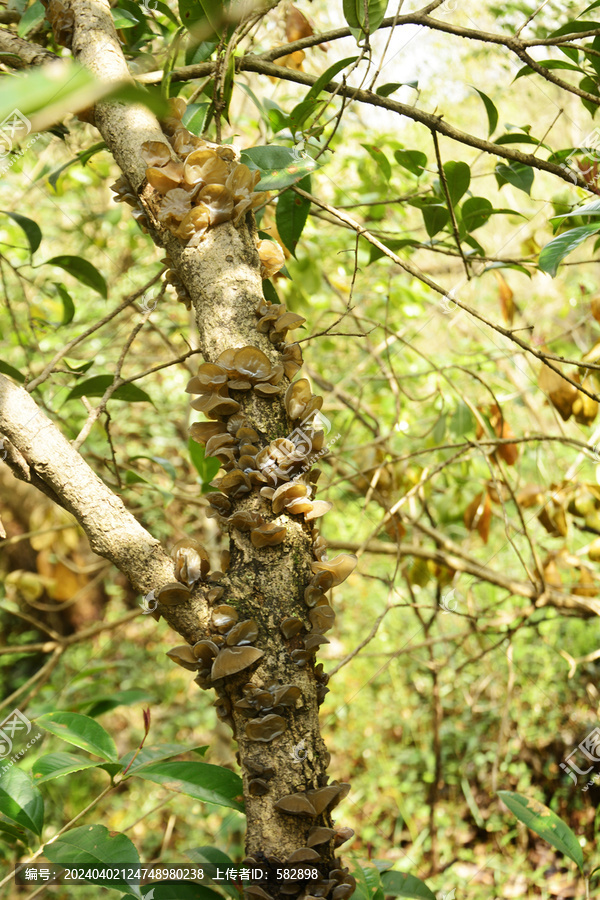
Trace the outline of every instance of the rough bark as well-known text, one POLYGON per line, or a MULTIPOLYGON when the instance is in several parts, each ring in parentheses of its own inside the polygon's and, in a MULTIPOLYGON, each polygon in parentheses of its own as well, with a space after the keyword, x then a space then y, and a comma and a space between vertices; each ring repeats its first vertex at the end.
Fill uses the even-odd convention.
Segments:
MULTIPOLYGON (((318 710, 325 693, 325 678, 315 670, 314 655, 305 666, 296 665, 291 652, 303 647, 301 634, 286 640, 279 627, 282 619, 293 616, 303 620, 303 636, 312 629, 303 593, 312 576, 314 530, 302 516, 274 515, 270 503, 255 490, 234 503, 234 509, 254 510, 288 528, 284 543, 258 551, 247 533, 231 527, 231 561, 228 572, 193 590, 193 600, 174 607, 158 607, 172 625, 191 644, 203 637, 215 636, 203 596, 215 583, 224 589, 219 603, 233 604, 241 620, 252 619, 258 624, 258 637, 253 643, 263 654, 250 668, 212 683, 219 695, 218 712, 233 728, 242 769, 248 825, 246 852, 260 862, 271 856, 285 861, 293 851, 307 846, 308 833, 313 825, 331 826, 331 803, 315 817, 282 814, 274 804, 284 796, 325 786, 329 757, 319 732, 318 710), (250 683, 255 688, 289 685, 299 689, 299 698, 290 706, 276 709, 285 719, 285 732, 267 744, 252 738, 247 730, 248 718, 238 705, 250 683), (268 765, 261 789, 267 792, 257 796, 256 773, 268 765)), ((260 348, 274 364, 280 361, 280 352, 256 327, 256 306, 264 301, 252 214, 235 227, 229 222, 212 228, 198 248, 189 250, 157 222, 157 197, 145 181, 145 164, 140 155, 140 145, 147 140, 166 141, 158 122, 146 108, 103 102, 95 107, 95 122, 118 164, 139 197, 150 223, 150 233, 157 244, 165 247, 193 302, 204 358, 211 362, 225 349, 251 345, 260 348)), ((97 478, 47 418, 40 414, 27 392, 1 377, 0 406, 4 406, 0 427, 22 456, 20 476, 51 492, 83 525, 94 551, 112 560, 142 592, 174 580, 172 564, 159 545, 124 508, 120 500, 97 478), (21 403, 36 420, 23 430, 23 416, 16 411, 21 403)), ((105 82, 121 82, 130 77, 115 31, 107 0, 72 0, 74 27, 72 46, 74 57, 105 82)), ((265 399, 251 391, 239 398, 245 417, 259 434, 261 447, 293 430, 282 395, 265 399)), ((333 838, 318 847, 318 866, 324 879, 340 864, 335 859, 333 838)))

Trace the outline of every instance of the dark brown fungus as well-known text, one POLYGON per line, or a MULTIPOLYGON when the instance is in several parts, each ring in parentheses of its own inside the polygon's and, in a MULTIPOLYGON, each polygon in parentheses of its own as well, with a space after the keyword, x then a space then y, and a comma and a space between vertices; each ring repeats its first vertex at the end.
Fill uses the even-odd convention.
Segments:
POLYGON ((228 416, 236 412, 240 409, 240 404, 236 401, 230 398, 217 393, 202 394, 199 398, 190 402, 190 406, 194 409, 204 413, 208 416, 215 418, 219 416, 228 416))
POLYGON ((303 621, 295 617, 285 617, 280 624, 280 628, 285 638, 288 640, 298 634, 304 627, 303 621))
POLYGON ((246 474, 240 470, 234 470, 224 475, 218 482, 219 490, 224 493, 230 498, 234 498, 243 494, 251 491, 251 484, 246 474))
POLYGON ((280 706, 292 708, 296 707, 297 701, 301 699, 302 695, 300 688, 294 685, 282 685, 274 689, 271 688, 274 706, 280 706))
POLYGON ((258 636, 258 625, 256 621, 252 619, 248 619, 241 622, 234 626, 228 634, 226 640, 228 646, 242 645, 252 643, 258 636))
POLYGON ((198 663, 189 645, 185 644, 174 647, 167 652, 167 656, 179 665, 190 671, 197 671, 198 663))
POLYGON ((322 826, 313 826, 308 833, 307 845, 311 847, 328 842, 336 833, 334 829, 322 826))
POLYGON ((264 651, 250 646, 242 646, 238 647, 227 647, 221 650, 214 661, 211 671, 212 681, 235 674, 250 666, 257 661, 264 655, 264 651))
POLYGON ((276 773, 274 767, 269 767, 257 761, 247 760, 245 763, 247 768, 251 775, 262 778, 265 780, 269 780, 274 777, 276 773))
POLYGON ((224 427, 222 423, 212 421, 210 422, 196 422, 191 425, 189 429, 189 432, 194 441, 205 444, 211 437, 224 433, 224 427))
POLYGON ((308 497, 292 500, 286 505, 286 509, 289 514, 297 515, 311 511, 312 503, 308 497))
POLYGON ((332 560, 326 561, 315 562, 311 564, 312 571, 316 574, 323 572, 327 572, 332 574, 333 578, 331 586, 334 587, 342 583, 352 572, 357 565, 358 559, 355 554, 340 554, 332 560))
POLYGON ((224 633, 234 626, 238 620, 239 617, 237 612, 233 607, 226 604, 224 604, 214 608, 212 615, 212 624, 219 632, 224 633))
POLYGON ((282 361, 286 377, 291 380, 297 373, 300 369, 303 363, 301 349, 298 343, 285 344, 282 356, 282 361))
MULTIPOLYGON (((334 840, 334 848, 338 848, 344 843, 349 840, 353 837, 355 833, 353 829, 349 827, 337 827, 337 825, 335 829, 334 840)), ((310 844, 310 838, 309 841, 310 844)))
POLYGON ((320 814, 337 798, 340 793, 340 785, 332 784, 324 787, 313 790, 307 792, 311 802, 318 814, 320 814))
POLYGON ((278 801, 274 805, 279 811, 290 815, 306 816, 313 818, 317 816, 317 812, 313 804, 305 792, 285 795, 278 801))
POLYGON ((315 652, 320 645, 329 643, 329 639, 322 634, 313 632, 303 639, 305 649, 309 652, 315 652))
POLYGON ((252 511, 239 511, 229 518, 229 524, 234 527, 243 532, 247 532, 256 527, 262 524, 263 520, 261 515, 259 513, 252 511))
POLYGON ((255 385, 254 390, 257 395, 264 397, 279 395, 281 392, 281 388, 279 385, 275 385, 266 383, 263 383, 255 385))
POLYGON ((184 602, 190 598, 191 591, 188 586, 177 582, 173 583, 169 583, 155 593, 155 597, 163 606, 175 606, 184 602))
POLYGON ((283 542, 286 536, 287 531, 285 526, 279 525, 275 523, 268 523, 252 530, 250 537, 253 546, 257 548, 263 548, 277 545, 283 542))
POLYGON ((320 571, 312 577, 310 584, 315 587, 319 588, 322 592, 329 590, 333 585, 334 577, 332 572, 328 571, 320 571))
POLYGON ((264 780, 260 778, 255 778, 249 781, 249 792, 251 796, 263 796, 268 793, 269 789, 268 783, 264 780))
MULTIPOLYGON (((253 897, 258 897, 262 900, 273 900, 272 896, 266 891, 258 885, 250 885, 244 886, 244 893, 249 895, 253 897)), ((257 862, 253 860, 251 865, 256 866, 257 862)), ((242 864, 243 865, 247 862, 244 860, 242 864)))
POLYGON ((220 587, 214 587, 209 590, 207 594, 207 600, 212 603, 222 598, 224 592, 224 588, 220 587))
POLYGON ((309 619, 312 625, 314 632, 324 633, 333 627, 335 620, 335 612, 328 604, 323 605, 318 605, 311 609, 309 613, 309 619))
POLYGON ((330 689, 321 684, 317 684, 316 693, 317 701, 319 705, 323 703, 327 694, 330 689))
POLYGON ((285 719, 280 716, 274 714, 270 714, 261 718, 248 721, 245 730, 247 736, 250 740, 267 743, 282 735, 285 731, 287 727, 285 719))
POLYGON ((311 658, 311 654, 306 650, 293 650, 290 655, 294 663, 300 667, 305 666, 311 658))
POLYGON ((353 893, 355 889, 353 885, 344 883, 339 885, 335 887, 331 895, 331 900, 349 900, 353 893))
POLYGON ((208 668, 211 666, 214 659, 219 651, 219 649, 216 643, 207 639, 203 639, 194 644, 192 650, 195 658, 201 663, 204 668, 208 668))
POLYGON ((325 597, 325 596, 319 588, 309 585, 305 590, 304 595, 304 599, 307 606, 311 607, 315 607, 318 602, 325 597))
POLYGON ((293 852, 286 860, 286 864, 313 861, 320 859, 319 853, 309 847, 303 847, 293 852))

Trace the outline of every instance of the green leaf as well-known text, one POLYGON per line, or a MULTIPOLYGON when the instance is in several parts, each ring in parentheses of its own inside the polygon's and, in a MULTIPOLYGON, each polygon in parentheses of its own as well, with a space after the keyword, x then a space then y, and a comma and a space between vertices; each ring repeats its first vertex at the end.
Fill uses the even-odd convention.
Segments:
MULTIPOLYGON (((297 194, 291 190, 286 190, 278 199, 276 210, 276 224, 279 235, 287 248, 295 257, 295 249, 305 225, 311 205, 311 201, 297 194)), ((310 193, 311 189, 310 175, 305 178, 297 186, 310 193)))
MULTIPOLYGON (((131 775, 139 769, 164 759, 168 759, 194 749, 206 749, 205 747, 197 748, 190 748, 189 744, 181 744, 167 743, 159 745, 145 745, 137 755, 127 774, 131 775)), ((131 750, 119 760, 123 770, 128 766, 132 758, 136 754, 137 750, 131 750)))
POLYGON ((17 33, 19 37, 23 38, 33 29, 43 22, 45 15, 45 9, 40 0, 36 0, 26 11, 21 18, 18 25, 17 33))
POLYGON ((389 83, 379 86, 375 91, 378 96, 387 97, 391 95, 403 85, 403 83, 389 83))
POLYGON ((103 150, 107 149, 105 142, 101 141, 78 153, 73 158, 52 171, 49 175, 43 170, 36 180, 47 178, 49 184, 56 190, 58 180, 61 174, 72 166, 80 164, 85 166, 92 157, 103 150))
POLYGON ((440 203, 433 202, 422 206, 421 210, 425 226, 427 233, 430 238, 434 237, 437 233, 443 229, 450 220, 450 215, 446 206, 440 203))
POLYGON ((462 437, 474 428, 475 421, 472 413, 468 406, 463 401, 459 401, 455 412, 450 421, 449 426, 450 432, 458 437, 462 437))
POLYGON ((25 829, 19 826, 14 825, 1 816, 0 817, 0 835, 3 835, 4 842, 12 845, 16 842, 19 841, 29 847, 30 842, 30 837, 25 829))
POLYGON ((4 374, 12 378, 22 384, 25 382, 25 376, 18 370, 11 365, 1 360, 0 361, 0 373, 4 374))
POLYGON ((538 261, 539 268, 554 277, 561 261, 591 235, 600 231, 600 222, 589 224, 564 232, 553 239, 541 250, 538 261))
POLYGON ((188 31, 196 38, 205 42, 218 37, 225 21, 225 3, 221 0, 179 0, 178 4, 181 21, 188 31))
POLYGON ((203 486, 202 493, 211 491, 209 483, 216 475, 220 467, 220 461, 215 457, 206 457, 204 448, 196 442, 190 437, 188 443, 188 447, 192 463, 197 471, 203 486))
POLYGON ((356 895, 363 900, 376 900, 378 892, 381 893, 381 879, 379 871, 376 867, 362 865, 358 864, 353 867, 353 874, 356 879, 357 884, 356 889, 356 895))
POLYGON ((499 188, 508 183, 529 195, 534 179, 534 170, 528 166, 518 162, 514 162, 509 165, 501 164, 497 165, 495 171, 496 178, 499 188))
POLYGON ((295 106, 289 116, 289 126, 293 133, 300 130, 303 124, 316 109, 317 107, 319 95, 326 85, 341 71, 356 61, 357 57, 353 56, 338 61, 325 70, 316 80, 300 103, 295 106))
POLYGON ((76 771, 98 766, 96 762, 90 761, 88 758, 69 753, 58 752, 45 755, 39 758, 34 764, 32 770, 33 779, 36 784, 40 784, 76 771))
MULTIPOLYGON (((539 65, 549 70, 554 69, 566 69, 580 72, 584 71, 580 67, 564 60, 557 60, 547 59, 545 60, 535 60, 539 65)), ((528 65, 524 65, 517 73, 513 81, 521 77, 533 74, 539 74, 528 65)))
MULTIPOLYGON (((401 249, 408 246, 414 247, 419 245, 420 242, 413 239, 391 239, 386 241, 385 242, 385 246, 391 251, 396 252, 401 249)), ((381 258, 387 258, 381 249, 371 244, 369 246, 370 253, 369 264, 381 258)), ((275 302, 280 302, 279 300, 275 302)))
POLYGON ((71 297, 63 284, 54 282, 54 284, 61 299, 63 306, 63 317, 60 324, 63 326, 68 324, 73 320, 75 312, 75 307, 71 297))
POLYGON ((113 739, 110 735, 100 724, 90 717, 76 713, 58 711, 43 715, 36 719, 36 724, 64 740, 109 761, 116 762, 118 758, 117 750, 113 739))
POLYGON ((566 34, 576 34, 582 32, 593 31, 598 29, 598 22, 584 21, 569 21, 558 29, 551 33, 548 37, 557 37, 566 34))
POLYGON ((498 112, 495 105, 489 97, 489 96, 477 88, 473 86, 474 90, 477 92, 484 104, 488 120, 488 138, 495 131, 498 121, 498 112))
POLYGON ((531 135, 523 132, 514 132, 502 135, 493 142, 498 145, 523 144, 532 145, 550 150, 549 146, 531 135))
POLYGON ((280 190, 298 181, 318 168, 322 165, 307 157, 298 158, 295 149, 281 146, 271 145, 251 148, 241 152, 241 162, 245 164, 252 170, 259 170, 261 174, 261 180, 255 189, 259 190, 280 190))
POLYGON ((384 151, 375 145, 371 144, 362 144, 361 146, 365 149, 376 163, 378 167, 382 172, 387 181, 390 179, 392 172, 391 165, 384 152, 384 151))
POLYGON ((467 231, 473 231, 483 226, 494 212, 494 208, 489 200, 483 197, 469 197, 463 204, 461 208, 461 215, 462 221, 467 231))
POLYGON ((427 164, 427 157, 422 151, 399 149, 394 152, 394 156, 399 165, 406 169, 418 177, 423 173, 427 164))
MULTIPOLYGON (((597 79, 586 75, 579 83, 580 88, 597 97, 600 96, 597 79)), ((593 119, 598 110, 598 104, 584 98, 581 98, 581 103, 591 115, 593 119)))
MULTIPOLYGON (((53 864, 67 867, 96 868, 124 866, 139 867, 139 855, 134 845, 126 835, 114 831, 110 832, 104 825, 83 825, 69 830, 57 839, 45 844, 44 855, 53 864)), ((116 880, 110 883, 111 888, 131 889, 127 882, 116 880)), ((101 879, 85 879, 94 884, 103 884, 101 879)))
POLYGON ((51 258, 42 265, 51 265, 56 266, 66 271, 79 281, 95 290, 106 300, 109 293, 105 279, 92 263, 78 256, 66 255, 62 255, 51 258))
MULTIPOLYGON (((65 399, 64 402, 84 396, 91 397, 102 397, 108 387, 112 384, 114 379, 112 375, 107 374, 105 375, 98 375, 77 384, 73 387, 65 399)), ((120 400, 128 402, 152 402, 150 396, 135 384, 125 384, 119 386, 111 396, 111 400, 120 400)))
POLYGON ((382 874, 381 878, 382 884, 385 894, 405 898, 413 898, 413 900, 435 900, 435 896, 425 883, 416 877, 410 874, 393 871, 387 871, 382 874))
POLYGON ((243 787, 241 778, 235 773, 222 767, 199 762, 175 762, 154 763, 135 774, 139 777, 160 784, 170 790, 183 793, 202 801, 243 811, 243 787))
POLYGON ((203 102, 201 103, 195 103, 188 106, 182 120, 182 122, 190 132, 197 136, 202 134, 205 128, 207 115, 209 109, 211 105, 209 102, 203 102))
POLYGON ((600 216, 600 200, 596 200, 577 208, 573 209, 568 213, 559 215, 552 217, 552 221, 572 217, 577 217, 586 215, 593 216, 600 216))
POLYGON ((0 776, 0 812, 13 821, 41 836, 44 816, 44 805, 42 795, 36 786, 32 784, 30 776, 13 764, 11 768, 0 776))
POLYGON ((140 24, 140 19, 136 18, 132 13, 125 9, 117 7, 111 10, 115 27, 117 29, 126 29, 135 27, 140 24))
POLYGON ((36 222, 18 213, 0 210, 1 213, 10 217, 18 224, 25 234, 29 244, 32 255, 40 245, 42 238, 42 234, 41 230, 36 222))
MULTIPOLYGON (((199 865, 214 866, 226 869, 231 867, 235 868, 235 864, 228 855, 217 848, 212 846, 203 846, 195 848, 189 849, 185 851, 185 855, 192 861, 199 865)), ((239 894, 237 890, 233 885, 226 882, 219 882, 219 887, 235 900, 239 900, 239 894)))
POLYGON ((129 690, 115 691, 109 696, 105 697, 98 697, 86 710, 87 715, 94 718, 120 706, 127 706, 142 703, 150 703, 155 701, 155 697, 149 692, 139 689, 133 689, 129 690))
POLYGON ((547 807, 535 799, 526 797, 515 792, 502 790, 497 792, 499 796, 512 813, 529 828, 565 855, 575 863, 583 874, 583 853, 577 837, 566 823, 547 807))
POLYGON ((353 32, 359 35, 367 31, 371 34, 378 29, 385 16, 388 4, 387 0, 343 0, 343 12, 347 23, 353 32))
POLYGON ((469 188, 471 177, 470 169, 467 164, 461 161, 448 161, 443 165, 443 169, 446 180, 451 201, 454 207, 469 188))

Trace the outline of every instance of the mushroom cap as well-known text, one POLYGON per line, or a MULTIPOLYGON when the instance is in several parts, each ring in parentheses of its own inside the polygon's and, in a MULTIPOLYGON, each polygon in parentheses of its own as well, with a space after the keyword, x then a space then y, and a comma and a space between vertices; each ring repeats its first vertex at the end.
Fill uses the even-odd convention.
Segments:
POLYGON ((326 603, 323 605, 318 605, 311 609, 309 613, 309 618, 314 632, 319 633, 324 633, 333 627, 335 620, 335 611, 326 603))
POLYGON ((236 647, 226 647, 219 652, 213 664, 211 671, 211 679, 214 681, 237 673, 250 666, 257 661, 264 655, 264 651, 254 647, 248 646, 240 646, 236 647))
POLYGON ((283 542, 287 534, 287 530, 285 526, 270 522, 253 529, 250 536, 251 541, 254 547, 259 548, 278 545, 283 542))
POLYGON ((311 847, 328 842, 335 834, 335 829, 322 826, 313 826, 309 831, 307 841, 307 845, 311 847))
POLYGON ((212 390, 216 390, 227 383, 228 373, 226 369, 218 364, 212 363, 203 363, 198 368, 196 376, 189 381, 186 387, 186 392, 197 393, 203 393, 212 390))
MULTIPOLYGON (((247 532, 256 527, 262 524, 262 516, 255 511, 245 510, 237 512, 229 518, 229 524, 234 527, 243 532, 247 532)), ((240 460, 244 458, 241 456, 240 460)))
POLYGON ((286 391, 285 398, 285 403, 287 412, 290 418, 294 421, 300 418, 312 396, 310 385, 307 379, 303 378, 290 384, 286 391))
POLYGON ((289 343, 285 345, 282 355, 282 362, 286 377, 291 380, 301 368, 303 362, 301 349, 299 344, 295 343, 289 343))
POLYGON ((358 561, 357 555, 351 554, 341 554, 329 561, 312 562, 311 567, 312 571, 316 574, 323 572, 330 572, 333 576, 332 588, 343 582, 352 572, 356 566, 358 561))
POLYGON ((309 512, 312 507, 312 501, 307 497, 299 498, 292 500, 286 504, 287 512, 292 515, 297 515, 309 512))
POLYGON ((168 170, 166 166, 158 167, 151 166, 146 169, 146 179, 151 186, 160 193, 166 195, 169 191, 178 187, 183 178, 179 176, 178 171, 175 167, 174 163, 172 168, 169 164, 168 170))
POLYGON ((194 657, 202 664, 204 668, 210 668, 214 659, 219 651, 219 648, 216 643, 207 639, 204 639, 194 644, 192 650, 194 657))
POLYGON ((355 833, 353 829, 347 826, 343 827, 337 827, 337 825, 335 829, 334 844, 335 849, 340 846, 347 841, 353 837, 355 833))
POLYGON ((251 796, 262 796, 269 792, 269 787, 268 783, 264 779, 258 778, 252 778, 248 784, 249 792, 251 796))
POLYGON ((281 393, 281 388, 280 386, 268 383, 261 383, 254 386, 254 392, 258 395, 264 397, 268 397, 278 395, 281 393))
POLYGON ((290 684, 277 686, 275 689, 271 688, 271 692, 273 700, 273 706, 278 707, 285 707, 296 708, 297 703, 302 697, 302 691, 298 686, 290 684))
POLYGON ((260 349, 250 346, 246 346, 236 351, 233 361, 233 366, 238 374, 251 380, 257 382, 266 380, 272 375, 272 366, 270 360, 260 349))
POLYGON ((223 433, 223 425, 219 422, 211 421, 209 422, 196 422, 191 425, 189 429, 189 433, 193 440, 204 445, 210 438, 223 433))
POLYGON ((141 146, 140 154, 145 163, 151 167, 160 167, 166 165, 171 159, 171 150, 168 144, 162 141, 146 141, 141 146))
POLYGON ((231 606, 226 604, 222 604, 213 609, 211 618, 213 626, 220 632, 224 633, 234 626, 238 620, 239 617, 237 611, 231 606))
POLYGON ((232 505, 226 494, 218 491, 212 491, 205 495, 211 507, 219 511, 222 515, 226 515, 231 511, 232 505))
POLYGON ((309 491, 308 486, 301 482, 296 481, 282 484, 275 491, 272 497, 273 512, 277 514, 281 513, 293 500, 306 497, 309 491))
POLYGON ((183 240, 188 240, 195 235, 203 235, 207 230, 210 224, 210 216, 206 207, 202 204, 192 208, 185 216, 176 232, 177 236, 183 240))
POLYGON ((202 188, 198 195, 198 199, 205 204, 209 211, 210 215, 211 225, 216 225, 231 219, 233 212, 233 197, 223 184, 215 183, 209 183, 202 188))
POLYGON ((190 586, 207 575, 210 569, 210 563, 208 554, 203 546, 195 540, 184 538, 176 543, 171 550, 171 555, 175 562, 176 568, 176 573, 178 580, 190 586))
POLYGON ((233 437, 226 432, 222 432, 209 438, 206 443, 206 449, 205 456, 216 456, 219 450, 225 448, 229 448, 235 445, 235 441, 233 437))
POLYGON ((270 714, 261 718, 251 720, 247 722, 245 729, 246 735, 250 740, 267 743, 282 735, 287 728, 286 720, 280 715, 270 714))
POLYGON ((310 584, 305 590, 304 595, 304 599, 307 606, 311 607, 315 607, 320 600, 325 596, 319 587, 310 584))
POLYGON ((307 816, 311 818, 316 817, 317 812, 306 792, 300 792, 294 794, 286 795, 279 800, 274 804, 275 808, 284 813, 291 815, 307 816))
POLYGON ((333 505, 331 502, 322 500, 313 500, 311 509, 305 514, 306 521, 311 521, 324 515, 332 509, 333 505))
POLYGON ((240 645, 252 643, 258 636, 258 623, 253 619, 248 619, 236 624, 227 635, 226 642, 228 646, 240 645))
POLYGON ((301 619, 294 617, 285 617, 280 624, 280 628, 285 638, 289 640, 300 632, 305 627, 301 619))
POLYGON ((285 264, 285 257, 282 249, 276 241, 268 240, 258 240, 257 246, 261 267, 261 276, 263 279, 270 278, 278 272, 285 264))
POLYGON ((313 653, 322 644, 330 643, 328 638, 326 638, 323 634, 316 632, 312 632, 303 639, 304 646, 307 651, 313 653))
POLYGON ((190 671, 196 671, 198 664, 197 660, 188 644, 183 644, 170 649, 166 655, 177 664, 190 671))
POLYGON ((322 591, 328 591, 333 585, 334 575, 329 571, 320 571, 312 577, 310 584, 322 591))
POLYGON ((164 606, 173 606, 181 604, 190 598, 191 592, 189 586, 176 582, 169 583, 155 592, 155 598, 164 606))
POLYGON ((246 474, 242 470, 235 469, 223 476, 218 483, 221 491, 231 498, 235 497, 242 494, 247 493, 251 490, 251 485, 246 474))
POLYGON ((297 649, 292 651, 290 655, 293 661, 297 666, 302 667, 306 665, 310 661, 311 657, 311 653, 305 649, 303 650, 297 649))
POLYGON ((319 853, 308 847, 303 847, 293 852, 286 860, 286 865, 293 863, 297 863, 321 859, 319 853))
POLYGON ((331 900, 347 900, 351 897, 355 890, 354 885, 345 883, 339 885, 335 887, 331 895, 331 900))
POLYGON ((240 404, 236 401, 232 399, 216 393, 204 394, 198 398, 190 402, 190 406, 194 409, 203 412, 208 416, 215 418, 222 416, 228 416, 236 412, 240 409, 240 404))

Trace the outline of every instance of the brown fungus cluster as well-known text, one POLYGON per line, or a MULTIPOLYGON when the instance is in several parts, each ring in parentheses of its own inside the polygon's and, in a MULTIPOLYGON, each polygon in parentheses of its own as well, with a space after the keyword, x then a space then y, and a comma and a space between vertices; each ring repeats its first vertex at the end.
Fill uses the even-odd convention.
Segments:
POLYGON ((213 145, 188 131, 181 121, 187 107, 183 98, 173 98, 169 101, 170 115, 161 123, 168 142, 148 141, 142 145, 141 155, 147 165, 146 180, 162 198, 158 218, 161 224, 177 236, 180 241, 190 247, 197 247, 209 229, 228 221, 237 226, 249 211, 264 203, 269 195, 255 190, 261 174, 237 162, 235 152, 230 146, 213 145))

